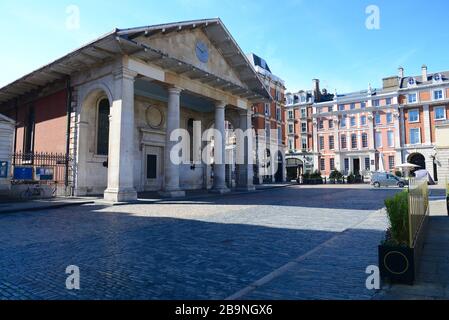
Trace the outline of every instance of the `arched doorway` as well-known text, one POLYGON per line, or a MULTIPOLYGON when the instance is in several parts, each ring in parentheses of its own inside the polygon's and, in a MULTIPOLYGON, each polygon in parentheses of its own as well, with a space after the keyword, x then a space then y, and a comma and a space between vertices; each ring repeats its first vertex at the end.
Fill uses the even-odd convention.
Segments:
POLYGON ((304 164, 302 160, 295 158, 288 158, 290 159, 286 159, 287 179, 287 181, 293 181, 293 180, 297 181, 299 178, 304 172, 304 164))
POLYGON ((415 165, 419 166, 419 168, 413 168, 415 169, 411 170, 411 173, 414 173, 415 171, 422 170, 426 169, 426 162, 425 158, 422 154, 418 153, 412 153, 408 158, 408 162, 415 165))

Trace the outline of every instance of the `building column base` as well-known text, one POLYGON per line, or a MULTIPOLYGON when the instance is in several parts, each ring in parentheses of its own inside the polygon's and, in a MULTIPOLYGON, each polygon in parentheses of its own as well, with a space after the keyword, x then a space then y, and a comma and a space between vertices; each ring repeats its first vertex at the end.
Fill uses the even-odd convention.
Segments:
POLYGON ((123 202, 127 202, 136 201, 138 197, 135 189, 127 189, 121 190, 111 189, 107 189, 104 193, 104 200, 108 202, 118 203, 123 202))
POLYGON ((171 191, 163 191, 159 192, 159 195, 165 198, 182 198, 186 197, 186 195, 185 191, 181 190, 175 190, 171 191))
POLYGON ((231 190, 230 189, 225 187, 220 187, 222 188, 214 188, 210 190, 210 193, 217 194, 226 194, 231 192, 231 190))
POLYGON ((249 192, 256 191, 256 187, 253 185, 254 186, 249 186, 237 187, 237 189, 235 190, 240 191, 247 191, 249 192))

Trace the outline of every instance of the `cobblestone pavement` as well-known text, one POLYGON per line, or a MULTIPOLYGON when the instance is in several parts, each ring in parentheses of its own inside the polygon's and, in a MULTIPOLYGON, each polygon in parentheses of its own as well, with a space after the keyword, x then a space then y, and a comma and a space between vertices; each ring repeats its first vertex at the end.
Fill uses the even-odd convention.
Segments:
POLYGON ((223 299, 233 296, 241 299, 370 299, 374 293, 365 289, 366 267, 377 262, 377 246, 385 228, 385 216, 379 211, 383 206, 383 200, 398 190, 376 190, 366 187, 350 189, 341 187, 303 187, 296 186, 258 193, 158 204, 139 204, 110 207, 90 205, 51 210, 0 215, 0 299, 223 299), (81 291, 70 291, 65 288, 66 277, 65 270, 68 265, 78 265, 81 275, 81 291))

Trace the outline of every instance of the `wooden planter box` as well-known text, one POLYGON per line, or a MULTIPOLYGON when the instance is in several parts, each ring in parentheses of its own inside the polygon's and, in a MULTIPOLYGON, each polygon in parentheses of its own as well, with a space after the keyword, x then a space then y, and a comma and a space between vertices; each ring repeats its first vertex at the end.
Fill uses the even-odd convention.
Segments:
POLYGON ((388 280, 392 283, 398 283, 412 285, 414 284, 416 271, 416 255, 415 250, 407 247, 397 247, 386 245, 379 245, 379 265, 381 277, 388 280))

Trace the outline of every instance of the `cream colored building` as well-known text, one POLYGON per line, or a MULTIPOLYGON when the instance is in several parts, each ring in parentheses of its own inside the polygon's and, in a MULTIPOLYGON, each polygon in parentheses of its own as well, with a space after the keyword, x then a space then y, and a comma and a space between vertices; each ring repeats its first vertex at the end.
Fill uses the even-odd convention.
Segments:
MULTIPOLYGON (((228 192, 231 186, 226 177, 227 165, 188 162, 179 165, 170 161, 170 153, 178 141, 172 141, 170 134, 179 127, 193 133, 193 126, 200 122, 199 131, 195 130, 190 145, 190 156, 199 156, 207 142, 201 139, 206 130, 213 127, 221 133, 224 141, 227 124, 245 130, 251 127, 251 106, 255 103, 272 101, 270 94, 258 75, 220 19, 217 18, 128 29, 116 30, 102 37, 8 86, 2 94, 12 99, 18 91, 23 90, 36 79, 42 86, 46 79, 60 75, 60 81, 65 81, 69 76, 71 89, 70 140, 69 153, 74 160, 71 170, 74 192, 76 196, 104 194, 106 200, 115 202, 135 200, 138 192, 157 191, 172 197, 184 196, 186 190, 205 189, 220 193, 228 192)), ((236 178, 236 188, 253 190, 253 168, 247 156, 244 164, 230 165, 236 178)), ((226 154, 224 142, 220 148, 215 148, 214 153, 226 154)), ((246 144, 246 150, 252 150, 252 140, 246 144)))
POLYGON ((436 160, 439 166, 439 183, 442 184, 449 183, 449 121, 447 121, 436 125, 436 160))

